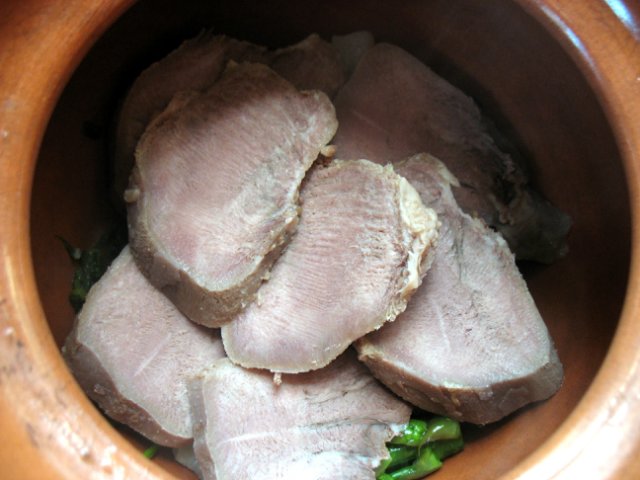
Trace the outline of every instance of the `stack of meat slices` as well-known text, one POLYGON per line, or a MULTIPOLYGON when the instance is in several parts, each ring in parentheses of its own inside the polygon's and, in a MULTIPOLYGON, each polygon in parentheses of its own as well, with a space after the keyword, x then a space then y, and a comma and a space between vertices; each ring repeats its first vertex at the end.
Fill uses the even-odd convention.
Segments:
MULTIPOLYGON (((409 151, 416 145, 383 122, 395 122, 399 113, 389 108, 390 120, 381 120, 374 105, 367 111, 358 92, 367 91, 366 75, 388 61, 396 72, 457 101, 431 104, 432 120, 403 125, 432 139, 455 131, 458 118, 484 139, 473 102, 395 46, 374 46, 371 34, 360 32, 326 43, 315 34, 296 45, 275 51, 225 37, 202 34, 143 72, 131 89, 119 116, 115 171, 130 175, 126 189, 118 177, 115 186, 127 204, 130 243, 90 292, 63 349, 68 363, 85 392, 113 419, 127 424, 156 443, 175 448, 176 457, 207 479, 249 479, 259 467, 261 478, 330 478, 373 479, 375 467, 388 455, 385 445, 409 421, 410 404, 480 425, 500 419, 525 404, 549 397, 559 388, 563 373, 552 343, 503 237, 460 209, 450 187, 461 185, 443 163, 423 153, 391 167, 386 154, 409 151), (340 131, 331 98, 337 93, 338 116, 345 119, 340 131)), ((492 176, 511 168, 490 141, 458 154, 455 140, 444 138, 448 163, 472 164, 474 149, 481 152, 480 161, 497 166, 476 180, 490 190, 492 176)), ((387 99, 401 95, 390 82, 387 99)), ((407 123, 417 116, 407 110, 407 123)), ((482 197, 474 205, 488 205, 482 197)))

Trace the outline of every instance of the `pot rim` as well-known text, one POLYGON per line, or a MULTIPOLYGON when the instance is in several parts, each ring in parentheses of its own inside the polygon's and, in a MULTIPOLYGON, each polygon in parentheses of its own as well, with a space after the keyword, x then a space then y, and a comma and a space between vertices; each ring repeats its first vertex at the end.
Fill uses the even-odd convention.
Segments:
MULTIPOLYGON (((170 475, 143 457, 109 425, 82 393, 66 367, 52 337, 38 296, 31 256, 29 230, 29 210, 33 177, 39 147, 49 118, 66 82, 94 42, 135 0, 90 1, 70 0, 59 2, 9 0, 0 5, 0 45, 0 145, 0 237, 0 423, 11 444, 0 449, 0 465, 10 478, 69 478, 72 471, 74 478, 129 477, 148 479, 169 479, 170 475), (49 45, 55 44, 60 55, 48 55, 49 45)), ((584 0, 576 3, 559 0, 515 0, 556 38, 583 72, 598 97, 613 130, 623 160, 630 197, 632 228, 631 272, 622 314, 608 355, 584 397, 555 434, 503 478, 560 479, 585 478, 629 478, 640 474, 640 392, 640 260, 636 247, 640 198, 640 54, 640 6, 620 0, 584 0)))

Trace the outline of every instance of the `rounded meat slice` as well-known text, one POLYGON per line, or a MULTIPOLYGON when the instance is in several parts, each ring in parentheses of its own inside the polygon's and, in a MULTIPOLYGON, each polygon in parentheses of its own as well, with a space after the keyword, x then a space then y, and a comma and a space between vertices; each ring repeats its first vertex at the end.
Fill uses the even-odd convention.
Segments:
POLYGON ((418 155, 399 165, 395 168, 410 180, 425 202, 435 209, 442 225, 431 268, 405 311, 393 322, 359 340, 356 344, 360 357, 380 380, 400 396, 422 409, 472 423, 483 424, 496 421, 529 403, 547 398, 557 391, 562 382, 563 369, 549 334, 505 241, 481 221, 461 212, 449 186, 458 182, 440 161, 431 156, 418 155))
POLYGON ((259 64, 230 65, 218 81, 204 94, 180 95, 148 128, 138 146, 135 165, 127 193, 131 250, 142 272, 193 321, 208 326, 219 326, 229 320, 251 301, 264 276, 288 240, 298 221, 298 189, 306 171, 336 132, 337 122, 332 104, 325 94, 320 92, 301 92, 267 67, 259 64))
POLYGON ((233 321, 223 327, 222 336, 226 351, 231 360, 245 367, 263 368, 278 372, 297 373, 323 367, 345 350, 353 341, 396 317, 406 306, 407 300, 420 282, 428 264, 429 253, 437 235, 437 219, 435 213, 424 206, 415 190, 389 166, 383 167, 364 160, 356 161, 334 161, 327 167, 313 168, 301 192, 302 213, 299 227, 289 246, 273 268, 269 281, 262 286, 255 301, 233 321))
POLYGON ((187 444, 193 439, 187 387, 187 380, 225 356, 218 332, 196 325, 183 316, 164 295, 155 289, 139 271, 126 246, 102 278, 92 287, 64 347, 64 358, 86 394, 100 406, 109 417, 127 425, 158 444, 175 447, 187 444))
POLYGON ((222 480, 247 480, 257 478, 264 480, 326 480, 338 478, 345 480, 375 479, 374 468, 389 455, 385 443, 402 431, 410 416, 410 408, 378 383, 350 350, 324 369, 297 375, 282 375, 281 384, 274 384, 272 375, 265 371, 249 370, 235 365, 227 359, 222 359, 189 385, 194 423, 194 450, 204 478, 222 480))

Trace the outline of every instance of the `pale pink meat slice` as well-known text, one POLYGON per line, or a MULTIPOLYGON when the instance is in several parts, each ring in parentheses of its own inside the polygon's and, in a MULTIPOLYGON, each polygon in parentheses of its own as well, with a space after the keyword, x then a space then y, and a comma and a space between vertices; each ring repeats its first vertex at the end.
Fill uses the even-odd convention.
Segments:
POLYGON ((219 332, 195 325, 182 315, 165 296, 154 288, 139 271, 127 246, 102 277, 92 288, 64 346, 64 357, 78 382, 87 394, 111 418, 128 425, 157 444, 176 447, 190 443, 192 432, 187 385, 189 379, 224 356, 219 332))
POLYGON ((114 190, 119 202, 127 186, 130 173, 134 163, 134 154, 137 143, 151 120, 165 109, 175 94, 181 91, 203 91, 214 83, 221 75, 229 60, 241 61, 266 62, 267 50, 263 47, 221 35, 216 35, 206 32, 184 42, 167 56, 152 64, 139 75, 133 83, 126 96, 118 113, 115 135, 115 146, 113 163, 114 173, 114 190))
POLYGON ((449 188, 457 182, 441 162, 427 155, 419 155, 395 166, 398 172, 410 179, 425 203, 435 209, 442 225, 431 268, 405 311, 393 322, 359 340, 356 344, 360 357, 383 383, 406 400, 423 409, 452 417, 458 420, 482 424, 496 421, 529 403, 544 399, 556 392, 562 383, 563 369, 548 331, 504 240, 481 221, 461 212, 449 188))
POLYGON ((352 352, 348 352, 323 369, 296 375, 282 375, 280 384, 274 383, 273 375, 263 371, 244 369, 225 359, 218 362, 190 387, 194 428, 194 449, 204 479, 239 480, 259 478, 263 480, 305 479, 310 480, 331 479, 354 480, 375 479, 374 469, 388 454, 385 443, 402 430, 410 416, 410 408, 380 385, 360 363, 352 352))
POLYGON ((266 66, 255 64, 231 65, 213 86, 203 94, 178 96, 147 130, 138 146, 135 165, 127 192, 130 240, 133 255, 144 274, 161 290, 193 321, 208 326, 219 326, 232 318, 253 299, 256 290, 296 226, 298 219, 298 190, 305 173, 335 133, 337 126, 333 105, 323 92, 300 92, 266 66))
POLYGON ((345 350, 353 341, 396 317, 401 312, 426 271, 430 251, 437 235, 437 218, 433 211, 423 205, 414 189, 389 166, 385 167, 364 160, 354 161, 334 161, 327 167, 318 166, 309 173, 301 193, 302 212, 299 227, 289 246, 275 265, 268 281, 260 288, 256 300, 221 330, 227 355, 235 362, 246 367, 263 368, 278 372, 297 373, 323 367, 345 350))
POLYGON ((118 203, 122 202, 122 196, 127 186, 130 173, 134 163, 135 147, 151 120, 163 111, 177 93, 185 91, 204 91, 216 82, 230 61, 263 63, 271 66, 276 72, 302 90, 320 90, 332 97, 345 79, 337 53, 330 44, 314 34, 291 46, 271 52, 265 47, 209 32, 205 32, 184 42, 176 49, 144 70, 134 81, 125 98, 118 114, 115 135, 115 148, 113 161, 114 177, 114 193, 118 203))
POLYGON ((338 156, 342 158, 365 158, 383 164, 396 161, 421 152, 428 152, 439 158, 461 183, 453 192, 461 208, 471 215, 477 216, 501 232, 518 258, 550 263, 566 253, 566 235, 571 223, 569 217, 552 205, 530 187, 523 167, 497 146, 478 107, 471 98, 435 73, 422 62, 397 46, 379 43, 365 53, 351 77, 336 96, 335 103, 340 127, 335 140, 338 156))
POLYGON ((312 34, 301 41, 293 45, 277 50, 269 55, 268 63, 271 68, 301 90, 318 90, 322 91, 332 98, 345 81, 345 73, 338 52, 331 44, 324 40, 317 34, 312 34))

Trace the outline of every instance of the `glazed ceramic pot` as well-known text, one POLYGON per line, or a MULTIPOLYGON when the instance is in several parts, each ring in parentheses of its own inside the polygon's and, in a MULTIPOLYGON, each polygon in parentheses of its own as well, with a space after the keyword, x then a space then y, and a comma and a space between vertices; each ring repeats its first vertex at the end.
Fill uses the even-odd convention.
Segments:
POLYGON ((6 0, 0 4, 0 290, 0 477, 13 479, 100 478, 192 478, 190 473, 163 457, 149 461, 140 454, 141 438, 109 423, 84 395, 63 363, 59 349, 74 320, 67 298, 73 268, 56 236, 82 246, 90 244, 108 220, 106 181, 112 113, 137 71, 204 27, 271 46, 288 44, 314 31, 325 36, 367 28, 379 39, 401 45, 470 95, 530 164, 534 185, 573 218, 568 257, 550 266, 521 265, 530 289, 555 341, 566 371, 565 383, 555 396, 485 428, 468 427, 466 451, 448 461, 434 479, 554 478, 640 478, 640 264, 636 234, 640 219, 640 5, 632 0, 494 0, 320 1, 143 1, 133 5, 131 0, 6 0))

